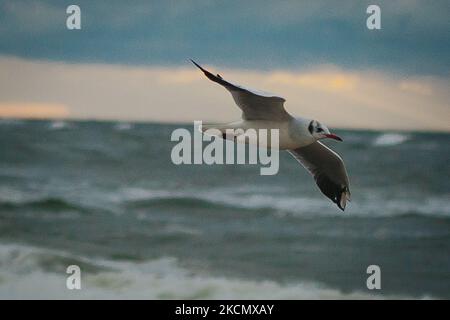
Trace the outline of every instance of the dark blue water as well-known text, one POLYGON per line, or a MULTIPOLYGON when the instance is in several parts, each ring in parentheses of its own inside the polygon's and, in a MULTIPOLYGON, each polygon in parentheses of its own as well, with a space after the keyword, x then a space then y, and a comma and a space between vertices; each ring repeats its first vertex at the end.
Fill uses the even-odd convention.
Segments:
POLYGON ((0 127, 0 297, 53 297, 208 298, 278 298, 415 297, 450 298, 450 135, 438 133, 405 133, 338 130, 345 142, 327 144, 344 157, 350 177, 352 200, 344 213, 320 193, 307 172, 287 153, 280 154, 280 172, 274 176, 260 176, 259 165, 174 165, 169 156, 174 143, 170 141, 170 133, 180 125, 79 122, 21 121, 2 120, 0 127), (79 264, 83 273, 83 289, 77 293, 65 289, 65 268, 70 264, 79 264), (381 267, 382 289, 374 292, 366 288, 367 267, 373 264, 381 267))

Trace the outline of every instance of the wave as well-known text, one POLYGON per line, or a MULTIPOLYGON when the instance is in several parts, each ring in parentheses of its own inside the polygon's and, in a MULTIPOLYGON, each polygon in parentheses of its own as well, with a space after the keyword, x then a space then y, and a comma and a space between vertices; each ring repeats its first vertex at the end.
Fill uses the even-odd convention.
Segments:
POLYGON ((253 194, 243 193, 239 190, 217 189, 213 191, 183 192, 164 190, 155 190, 139 189, 133 188, 125 191, 126 197, 124 201, 128 207, 140 208, 161 207, 165 206, 169 208, 179 207, 180 208, 200 208, 216 210, 221 209, 237 209, 261 212, 269 211, 286 212, 298 212, 302 210, 310 211, 308 210, 324 209, 328 204, 320 199, 304 198, 293 198, 286 196, 277 195, 273 196, 266 194, 253 194))
POLYGON ((168 197, 163 197, 143 200, 139 200, 133 201, 128 203, 128 206, 136 208, 145 208, 155 206, 177 207, 188 208, 207 208, 211 209, 226 208, 237 208, 240 206, 235 206, 231 204, 223 203, 218 203, 209 199, 196 198, 192 197, 178 196, 170 196, 168 197))
POLYGON ((69 123, 68 123, 64 121, 54 121, 49 124, 49 129, 52 130, 59 130, 64 129, 70 127, 69 123))
POLYGON ((10 118, 0 118, 0 125, 19 125, 24 124, 24 121, 22 120, 10 118))
POLYGON ((392 133, 386 133, 378 136, 374 139, 373 144, 373 145, 378 146, 392 146, 401 144, 410 139, 409 135, 404 134, 392 133))
POLYGON ((447 197, 429 197, 425 199, 391 199, 386 201, 383 195, 374 193, 368 198, 354 198, 351 204, 344 213, 337 211, 333 204, 323 197, 297 197, 275 193, 271 194, 263 193, 250 194, 241 192, 241 190, 217 189, 213 191, 201 191, 196 192, 140 189, 133 188, 122 190, 122 196, 117 196, 116 201, 122 201, 130 208, 149 209, 153 208, 210 209, 212 213, 221 210, 239 210, 247 212, 262 213, 267 212, 282 216, 286 214, 294 216, 306 217, 327 216, 346 217, 344 218, 365 217, 373 218, 382 217, 422 216, 433 217, 450 217, 450 203, 447 197))
POLYGON ((337 289, 327 287, 319 283, 305 282, 292 282, 288 284, 268 280, 259 281, 212 275, 204 271, 199 271, 183 267, 177 259, 172 257, 162 257, 141 262, 129 262, 86 258, 61 251, 38 248, 20 245, 0 245, 0 298, 5 299, 363 299, 404 298, 408 297, 374 295, 362 292, 355 292, 345 293, 337 289), (81 290, 69 290, 65 288, 67 266, 77 264, 81 270, 81 290))
POLYGON ((288 216, 304 218, 323 217, 356 218, 415 217, 442 218, 450 218, 450 203, 447 196, 430 196, 426 198, 393 198, 386 200, 384 195, 374 192, 370 192, 370 196, 355 196, 345 212, 338 211, 333 204, 319 194, 308 196, 285 193, 279 188, 255 190, 244 186, 240 188, 220 188, 212 190, 184 191, 178 191, 157 189, 125 188, 108 193, 94 193, 92 197, 81 202, 79 198, 70 198, 55 196, 46 196, 29 198, 24 195, 3 192, 7 197, 0 196, 0 211, 22 211, 56 213, 122 213, 135 211, 140 218, 145 218, 142 213, 148 211, 161 211, 165 210, 190 213, 194 210, 211 214, 235 213, 250 214, 271 214, 281 217, 288 216))
POLYGON ((118 130, 119 131, 123 131, 132 129, 134 127, 131 123, 121 122, 122 123, 117 123, 114 125, 114 129, 118 130))
POLYGON ((0 201, 0 209, 9 210, 17 210, 24 209, 39 210, 62 211, 71 211, 84 212, 88 209, 81 206, 72 203, 60 198, 46 197, 44 198, 31 200, 17 201, 0 201))

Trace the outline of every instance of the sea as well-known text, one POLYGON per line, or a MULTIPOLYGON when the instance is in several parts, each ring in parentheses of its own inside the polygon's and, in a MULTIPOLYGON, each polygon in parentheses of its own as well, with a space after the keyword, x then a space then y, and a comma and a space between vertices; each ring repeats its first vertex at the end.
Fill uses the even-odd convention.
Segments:
POLYGON ((279 173, 271 176, 260 175, 260 165, 175 165, 171 160, 171 150, 177 144, 170 139, 172 131, 181 127, 193 131, 193 125, 120 122, 17 120, 2 119, 0 123, 0 298, 7 299, 450 299, 450 133, 347 130, 335 130, 345 142, 325 142, 344 158, 349 175, 352 198, 344 213, 320 193, 311 176, 286 152, 281 152, 279 173), (71 264, 79 267, 80 289, 69 289, 67 284, 71 264), (373 265, 378 267, 379 288, 367 288, 373 265))

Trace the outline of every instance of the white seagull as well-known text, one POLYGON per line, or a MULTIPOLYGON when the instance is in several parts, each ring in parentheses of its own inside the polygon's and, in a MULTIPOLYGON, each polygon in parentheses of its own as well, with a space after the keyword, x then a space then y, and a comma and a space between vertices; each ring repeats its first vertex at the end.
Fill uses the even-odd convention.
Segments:
POLYGON ((257 130, 262 128, 269 129, 275 128, 279 130, 279 150, 286 150, 298 160, 313 176, 321 192, 335 203, 341 210, 345 209, 347 200, 350 200, 349 180, 342 157, 317 140, 328 138, 343 141, 340 137, 331 133, 327 127, 316 120, 291 116, 284 108, 285 99, 279 96, 248 89, 224 80, 219 74, 215 75, 206 70, 195 62, 191 60, 209 79, 225 87, 231 94, 236 104, 242 111, 242 119, 235 122, 212 126, 221 131, 224 139, 226 129, 248 129, 252 128, 257 130))

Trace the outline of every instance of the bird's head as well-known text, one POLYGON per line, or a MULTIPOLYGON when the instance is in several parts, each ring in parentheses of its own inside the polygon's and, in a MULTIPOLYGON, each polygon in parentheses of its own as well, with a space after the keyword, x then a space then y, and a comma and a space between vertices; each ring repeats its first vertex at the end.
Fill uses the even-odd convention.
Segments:
POLYGON ((340 137, 334 134, 330 133, 329 129, 326 126, 315 120, 312 120, 309 124, 308 129, 311 135, 318 140, 320 139, 329 138, 334 139, 339 141, 343 141, 340 137))

